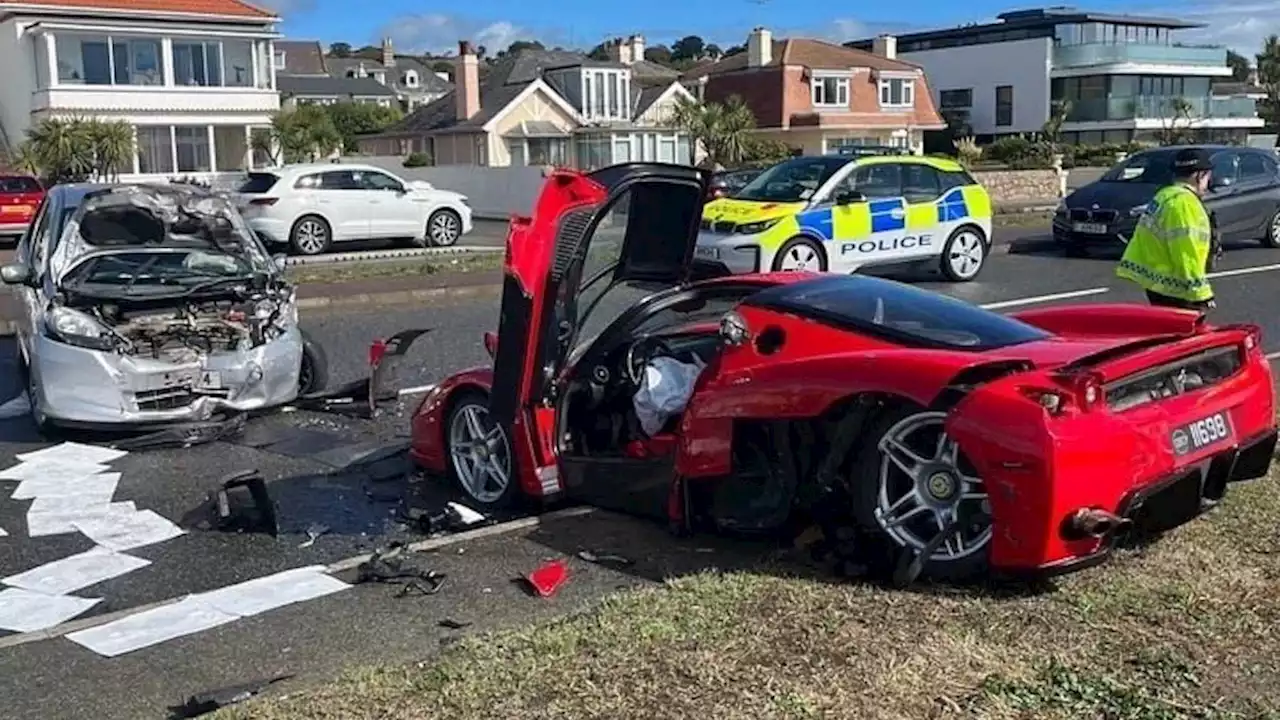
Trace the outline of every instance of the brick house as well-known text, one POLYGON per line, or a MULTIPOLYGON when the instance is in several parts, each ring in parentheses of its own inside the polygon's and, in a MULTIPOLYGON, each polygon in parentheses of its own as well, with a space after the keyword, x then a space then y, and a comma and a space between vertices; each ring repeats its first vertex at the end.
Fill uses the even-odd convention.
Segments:
POLYGON ((777 140, 804 154, 826 154, 850 145, 888 145, 909 148, 916 154, 922 153, 924 131, 945 129, 946 125, 935 106, 922 68, 896 58, 894 38, 880 37, 874 52, 856 50, 816 40, 800 38, 774 39, 767 29, 757 28, 749 34, 746 51, 694 67, 681 78, 702 100, 713 103, 738 94, 755 114, 759 137, 777 140))

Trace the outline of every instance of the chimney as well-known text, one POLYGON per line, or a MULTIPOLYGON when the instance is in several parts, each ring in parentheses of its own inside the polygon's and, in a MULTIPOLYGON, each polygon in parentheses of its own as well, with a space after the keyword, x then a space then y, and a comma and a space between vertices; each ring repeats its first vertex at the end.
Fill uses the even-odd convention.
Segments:
POLYGON ((770 64, 772 60, 772 32, 762 27, 755 27, 749 35, 747 43, 748 67, 761 67, 770 64))
POLYGON ((630 37, 629 41, 630 45, 630 55, 632 63, 641 61, 645 59, 645 38, 641 35, 637 34, 630 37))
POLYGON ((382 63, 384 67, 391 68, 395 66, 396 62, 391 37, 384 37, 382 40, 382 63))
POLYGON ((460 121, 468 120, 478 114, 480 110, 478 59, 470 42, 462 40, 459 44, 459 54, 456 62, 455 77, 455 90, 456 118, 460 121))
POLYGON ((630 65, 632 61, 630 44, 628 40, 618 37, 607 43, 607 50, 610 60, 626 65, 630 65))
POLYGON ((897 41, 895 36, 887 34, 878 35, 873 41, 872 50, 874 54, 890 59, 896 59, 897 41))

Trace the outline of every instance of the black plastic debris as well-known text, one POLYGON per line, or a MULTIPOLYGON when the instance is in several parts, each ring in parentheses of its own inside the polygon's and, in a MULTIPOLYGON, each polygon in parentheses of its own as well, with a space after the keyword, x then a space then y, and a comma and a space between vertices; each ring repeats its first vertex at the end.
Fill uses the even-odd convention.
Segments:
POLYGON ((263 680, 232 686, 190 696, 183 705, 170 707, 170 719, 175 720, 195 718, 214 712, 222 708, 248 700, 260 694, 271 686, 294 677, 293 675, 283 675, 263 680))
POLYGON ((393 387, 399 363, 417 338, 427 333, 431 329, 411 329, 399 332, 385 340, 375 341, 369 349, 369 377, 348 383, 331 390, 301 396, 293 403, 293 407, 306 410, 335 413, 365 419, 375 417, 381 403, 392 402, 398 399, 398 391, 393 387))
POLYGON ((297 547, 302 548, 309 547, 314 544, 316 540, 330 530, 328 526, 317 523, 313 523, 307 528, 306 533, 309 538, 297 547))
POLYGON ((492 524, 492 520, 488 518, 477 519, 464 517, 464 509, 466 513, 479 514, 468 508, 451 503, 447 503, 441 507, 430 509, 411 507, 405 511, 406 519, 412 524, 416 526, 419 532, 428 535, 457 532, 482 526, 486 524, 492 524))
POLYGON ((116 441, 111 445, 116 449, 132 452, 171 448, 186 448, 229 438, 240 434, 245 428, 247 417, 243 412, 202 421, 187 422, 168 426, 162 429, 116 441))
POLYGON ((220 488, 210 493, 209 504, 212 510, 211 528, 225 532, 261 532, 276 537, 279 531, 276 509, 268 491, 265 481, 256 469, 234 473, 223 479, 220 488))
POLYGON ((469 621, 460 621, 449 618, 441 620, 438 624, 439 626, 447 629, 456 630, 463 629, 472 625, 473 623, 469 621))
POLYGON ((354 584, 374 582, 401 585, 401 589, 395 596, 400 597, 415 593, 422 595, 435 595, 443 588, 447 576, 442 573, 415 566, 412 562, 406 562, 404 543, 395 542, 383 549, 376 550, 369 559, 357 566, 354 584))

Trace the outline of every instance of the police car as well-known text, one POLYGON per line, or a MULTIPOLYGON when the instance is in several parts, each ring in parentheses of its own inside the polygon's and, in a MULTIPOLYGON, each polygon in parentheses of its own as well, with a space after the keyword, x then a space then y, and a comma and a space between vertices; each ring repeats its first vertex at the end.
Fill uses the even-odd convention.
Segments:
POLYGON ((850 273, 863 268, 935 264, 950 281, 971 281, 980 274, 990 250, 992 206, 988 193, 957 163, 949 159, 908 155, 854 155, 798 156, 771 167, 735 193, 705 205, 695 257, 699 263, 732 273, 809 270, 850 273))

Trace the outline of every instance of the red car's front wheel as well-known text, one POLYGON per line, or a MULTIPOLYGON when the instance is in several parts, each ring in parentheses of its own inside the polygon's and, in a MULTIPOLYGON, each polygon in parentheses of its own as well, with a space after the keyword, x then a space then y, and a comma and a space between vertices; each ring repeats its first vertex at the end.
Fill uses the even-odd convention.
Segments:
POLYGON ((519 493, 519 484, 515 475, 511 445, 503 427, 494 422, 489 412, 488 398, 480 393, 468 393, 455 400, 449 412, 446 427, 450 474, 460 490, 475 504, 490 509, 509 507, 519 493))

